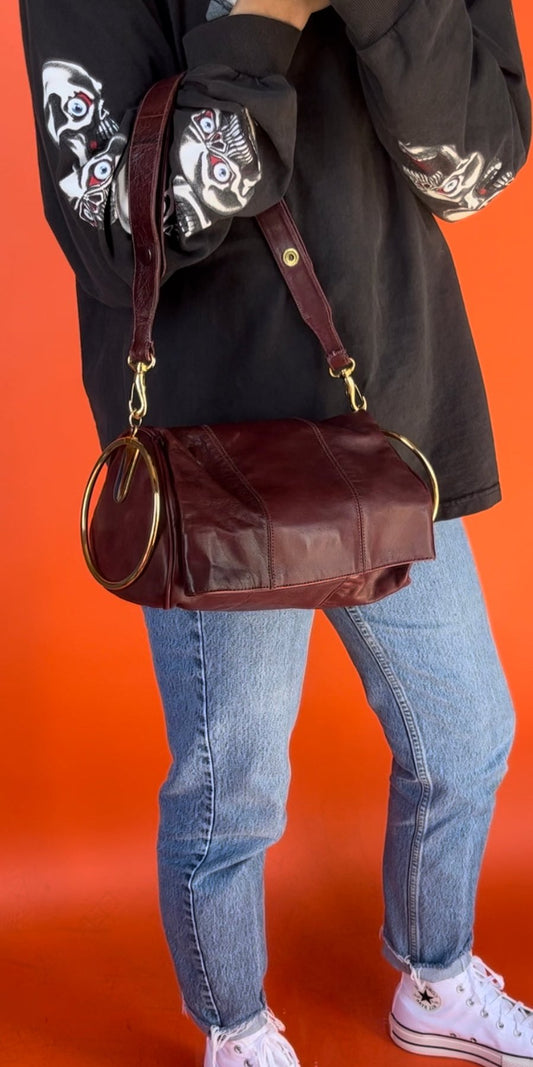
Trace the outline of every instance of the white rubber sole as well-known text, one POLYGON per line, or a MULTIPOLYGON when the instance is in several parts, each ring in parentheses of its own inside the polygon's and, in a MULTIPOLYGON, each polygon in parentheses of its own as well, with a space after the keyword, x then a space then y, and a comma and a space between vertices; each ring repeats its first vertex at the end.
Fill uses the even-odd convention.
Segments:
POLYGON ((428 1056, 454 1058, 482 1065, 482 1067, 533 1067, 533 1057, 524 1057, 507 1054, 481 1044, 454 1037, 414 1031, 404 1026, 397 1021, 393 1014, 389 1015, 389 1032, 394 1043, 406 1051, 417 1054, 428 1056))

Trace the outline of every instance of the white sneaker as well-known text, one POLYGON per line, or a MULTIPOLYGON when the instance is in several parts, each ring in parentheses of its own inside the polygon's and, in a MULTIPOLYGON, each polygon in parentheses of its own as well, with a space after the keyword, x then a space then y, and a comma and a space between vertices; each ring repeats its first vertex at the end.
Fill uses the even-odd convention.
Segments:
POLYGON ((478 957, 474 957, 466 969, 456 977, 435 982, 418 980, 410 975, 404 974, 396 991, 389 1020, 390 1034, 393 1041, 406 1051, 431 1056, 451 1057, 485 1065, 497 1065, 501 1067, 533 1067, 533 1011, 503 993, 504 979, 488 968, 478 957))
POLYGON ((279 1032, 285 1029, 284 1024, 275 1017, 268 1007, 262 1014, 265 1020, 251 1035, 245 1032, 250 1029, 250 1022, 230 1031, 213 1027, 208 1038, 204 1062, 204 1067, 301 1067, 292 1046, 279 1032))

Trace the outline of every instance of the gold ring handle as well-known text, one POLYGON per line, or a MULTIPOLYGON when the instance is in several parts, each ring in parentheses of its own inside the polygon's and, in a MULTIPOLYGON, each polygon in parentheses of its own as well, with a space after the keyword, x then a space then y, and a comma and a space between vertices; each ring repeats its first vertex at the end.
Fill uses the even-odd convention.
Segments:
POLYGON ((434 470, 431 464, 424 454, 407 438, 400 434, 387 430, 383 430, 385 436, 393 438, 399 441, 415 454, 424 466, 430 479, 433 502, 433 507, 432 520, 435 521, 438 512, 440 501, 440 496, 437 478, 434 470))
MULTIPOLYGON (((128 436, 115 440, 105 448, 91 472, 83 497, 80 520, 82 549, 86 563, 93 577, 109 591, 119 591, 125 589, 136 581, 146 568, 156 543, 161 513, 161 497, 159 479, 156 467, 147 449, 136 437, 128 436), (90 505, 98 476, 110 456, 120 448, 135 449, 132 461, 135 465, 140 455, 147 469, 151 485, 153 497, 152 515, 149 535, 145 549, 141 559, 132 572, 126 577, 117 581, 111 581, 101 574, 97 567, 91 543, 88 517, 90 505)), ((127 491, 118 494, 120 502, 125 499, 127 491)), ((122 479, 126 478, 128 488, 132 479, 123 474, 122 479)))

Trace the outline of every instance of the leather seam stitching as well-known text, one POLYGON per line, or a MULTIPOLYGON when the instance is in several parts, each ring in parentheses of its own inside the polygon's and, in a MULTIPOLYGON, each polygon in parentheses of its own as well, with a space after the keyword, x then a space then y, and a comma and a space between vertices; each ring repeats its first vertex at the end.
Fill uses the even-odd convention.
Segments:
POLYGON ((359 529, 361 548, 363 571, 366 571, 368 562, 365 538, 363 528, 360 502, 357 493, 337 459, 325 441, 317 426, 309 420, 301 419, 303 423, 311 428, 318 442, 335 467, 349 489, 353 498, 359 529))
POLYGON ((244 485, 259 505, 263 513, 267 526, 268 561, 268 569, 270 584, 270 588, 275 588, 275 574, 273 540, 272 529, 272 521, 269 513, 261 497, 238 468, 214 432, 211 426, 203 424, 203 428, 208 434, 219 453, 228 464, 242 485, 244 485))

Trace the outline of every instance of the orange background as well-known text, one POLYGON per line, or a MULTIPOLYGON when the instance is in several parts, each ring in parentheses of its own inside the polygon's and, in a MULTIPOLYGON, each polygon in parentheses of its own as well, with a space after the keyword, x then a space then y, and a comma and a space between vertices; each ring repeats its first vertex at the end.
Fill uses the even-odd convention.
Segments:
MULTIPOLYGON (((139 609, 119 602, 94 584, 82 562, 77 529, 80 494, 99 447, 81 385, 73 278, 41 214, 31 114, 14 2, 4 9, 2 181, 2 318, 4 330, 0 384, 3 412, 3 583, 1 803, 3 873, 0 882, 2 936, 0 1058, 3 1065, 130 1064, 201 1065, 203 1039, 180 1013, 174 978, 158 918, 154 843, 158 788, 168 764, 162 717, 139 609)), ((389 1045, 383 1026, 396 976, 379 956, 377 933, 381 921, 380 866, 389 758, 380 730, 366 706, 358 679, 327 622, 319 615, 315 625, 303 703, 292 746, 293 770, 289 828, 268 862, 269 998, 306 1065, 407 1063, 406 1054, 389 1045)), ((532 651, 531 506, 532 279, 531 258, 533 182, 531 166, 485 212, 445 230, 455 256, 484 371, 492 410, 505 503, 468 521, 498 643, 517 706, 520 727, 509 774, 502 788, 480 886, 476 948, 496 969, 505 970, 511 993, 533 1003, 531 900, 533 885, 530 683, 532 651)), ((515 0, 515 12, 527 65, 533 70, 533 17, 529 0, 515 0)))

